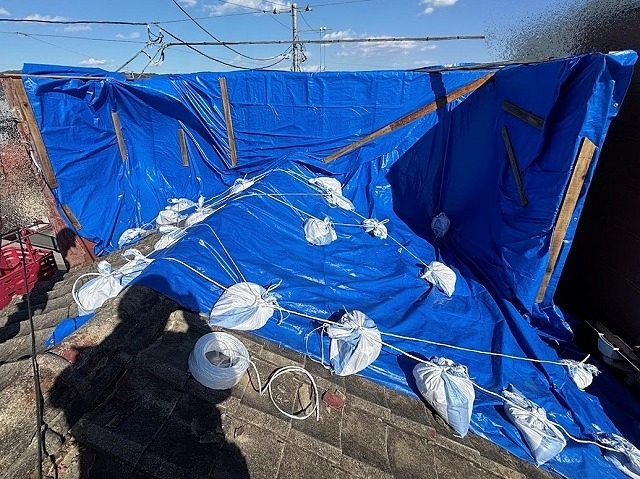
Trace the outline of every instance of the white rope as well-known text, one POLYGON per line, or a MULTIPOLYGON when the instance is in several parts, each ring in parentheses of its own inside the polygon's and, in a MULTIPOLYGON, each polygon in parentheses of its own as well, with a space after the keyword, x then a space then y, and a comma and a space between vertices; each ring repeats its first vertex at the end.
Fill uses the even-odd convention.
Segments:
POLYGON ((87 310, 82 304, 79 298, 78 294, 76 290, 78 282, 82 279, 88 277, 105 277, 112 276, 114 273, 106 273, 90 272, 82 275, 77 278, 74 283, 72 287, 72 297, 75 301, 78 306, 84 310, 87 310))
POLYGON ((165 257, 160 259, 162 259, 176 262, 186 267, 204 279, 210 282, 216 286, 224 291, 226 291, 228 288, 222 285, 211 278, 207 276, 191 266, 178 259, 170 257, 165 257))

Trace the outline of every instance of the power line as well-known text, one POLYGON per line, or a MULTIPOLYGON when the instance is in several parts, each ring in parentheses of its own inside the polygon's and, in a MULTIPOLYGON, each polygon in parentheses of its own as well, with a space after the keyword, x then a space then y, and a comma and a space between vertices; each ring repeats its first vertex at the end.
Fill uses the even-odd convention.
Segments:
POLYGON ((344 1, 330 3, 320 4, 314 4, 314 8, 322 7, 327 6, 341 5, 355 3, 360 3, 372 1, 376 1, 374 0, 348 0, 344 1))
POLYGON ((30 38, 34 40, 66 51, 74 54, 82 56, 89 59, 90 59, 94 58, 90 56, 83 53, 78 52, 55 44, 47 41, 36 38, 30 34, 22 33, 18 35, 30 38))
MULTIPOLYGON (((220 42, 220 40, 206 29, 185 10, 176 0, 172 0, 175 5, 204 32, 216 41, 220 42)), ((228 49, 237 54, 245 58, 256 61, 270 61, 282 56, 284 54, 280 54, 272 57, 264 58, 258 58, 249 56, 229 46, 223 45, 228 49)))
POLYGON ((17 31, 0 31, 0 34, 13 34, 21 36, 61 38, 91 41, 113 42, 120 43, 126 43, 145 44, 146 42, 136 40, 116 39, 98 38, 67 35, 49 34, 36 34, 32 33, 28 34, 23 32, 17 31))
MULTIPOLYGON (((316 40, 295 40, 295 44, 325 44, 348 43, 373 43, 396 42, 430 42, 441 41, 464 40, 484 40, 486 36, 480 35, 461 35, 459 36, 444 36, 422 37, 387 37, 365 38, 326 39, 316 40)), ((259 41, 236 41, 214 42, 190 42, 168 43, 169 46, 179 45, 192 46, 212 46, 235 45, 259 45, 282 44, 292 43, 292 40, 263 40, 259 41)))
POLYGON ((173 34, 162 27, 159 27, 161 31, 167 34, 179 42, 180 43, 165 43, 166 48, 178 45, 185 46, 205 57, 217 63, 233 68, 245 70, 258 70, 267 69, 278 64, 282 62, 286 57, 284 56, 279 60, 269 65, 257 68, 250 68, 241 66, 237 66, 206 54, 203 52, 197 49, 187 42, 185 42, 173 34))

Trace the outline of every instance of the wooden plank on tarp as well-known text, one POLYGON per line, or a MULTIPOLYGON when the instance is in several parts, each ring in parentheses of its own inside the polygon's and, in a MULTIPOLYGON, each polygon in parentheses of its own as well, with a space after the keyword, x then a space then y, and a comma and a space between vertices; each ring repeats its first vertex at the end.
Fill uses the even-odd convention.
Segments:
POLYGON ((183 129, 178 129, 178 136, 180 148, 182 163, 183 167, 189 167, 188 153, 186 141, 185 133, 183 129))
POLYGON ((26 123, 30 134, 33 141, 33 145, 40 161, 45 179, 50 188, 54 189, 58 187, 57 179, 53 170, 48 153, 41 135, 39 127, 36 120, 24 86, 20 78, 13 79, 13 84, 21 111, 22 116, 26 123))
POLYGON ((582 142, 578 152, 578 156, 569 183, 551 238, 549 259, 542 282, 540 286, 536 301, 539 303, 543 300, 551 277, 555 269, 556 264, 561 251, 562 244, 575 210, 584 182, 597 147, 592 141, 585 137, 582 142))
POLYGON ((228 141, 230 150, 231 164, 234 168, 237 164, 237 154, 235 142, 235 138, 231 114, 230 102, 229 100, 227 86, 225 77, 220 77, 219 81, 221 90, 221 94, 225 119, 228 141))
POLYGON ((524 208, 528 203, 528 200, 524 188, 521 171, 517 160, 507 127, 503 125, 502 131, 502 135, 506 148, 511 168, 520 198, 521 204, 524 208))
POLYGON ((112 111, 111 115, 118 144, 121 155, 122 161, 124 162, 128 160, 128 154, 124 140, 118 113, 116 111, 112 111))
POLYGON ((71 224, 72 224, 76 231, 80 231, 82 229, 82 225, 81 224, 73 213, 69 206, 65 204, 61 206, 62 209, 71 224))
POLYGON ((532 113, 531 113, 516 105, 507 101, 504 101, 502 107, 505 111, 528 124, 538 129, 542 129, 544 123, 544 119, 532 113))
POLYGON ((444 96, 439 98, 407 115, 381 128, 359 140, 346 146, 334 153, 324 158, 324 163, 328 163, 382 136, 398 129, 429 114, 461 97, 474 91, 486 83, 494 76, 495 72, 492 72, 444 96))

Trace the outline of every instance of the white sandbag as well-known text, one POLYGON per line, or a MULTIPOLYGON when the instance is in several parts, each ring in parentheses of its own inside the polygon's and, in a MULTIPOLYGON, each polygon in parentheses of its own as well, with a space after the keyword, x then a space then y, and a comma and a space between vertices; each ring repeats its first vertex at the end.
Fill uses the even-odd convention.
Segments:
POLYGON ((455 290, 456 278, 455 272, 450 268, 444 264, 437 261, 434 261, 425 267, 419 276, 437 287, 441 291, 451 297, 455 290))
POLYGON ((431 227, 433 232, 437 238, 442 237, 446 235, 450 227, 450 221, 445 213, 440 213, 433 218, 431 223, 431 227))
POLYGON ((598 368, 594 365, 567 359, 559 360, 567 369, 569 375, 579 388, 581 390, 583 390, 591 384, 594 376, 597 376, 600 372, 598 368))
POLYGON ((365 231, 366 232, 373 236, 381 239, 385 239, 388 237, 388 233, 387 229, 385 225, 389 220, 387 219, 380 221, 376 219, 368 218, 363 220, 361 224, 365 231))
POLYGON ((362 312, 356 310, 344 314, 338 324, 330 324, 327 328, 327 333, 330 338, 330 361, 333 372, 340 376, 346 376, 357 373, 368 366, 376 360, 382 347, 380 333, 375 323, 362 312))
POLYGON ((211 207, 203 207, 198 209, 193 213, 188 216, 185 221, 185 226, 188 227, 198 223, 202 221, 208 217, 216 211, 211 207))
POLYGON ((277 298, 261 286, 250 282, 241 282, 233 285, 226 290, 215 303, 209 315, 209 325, 239 330, 253 330, 261 328, 273 314, 277 305, 277 298))
POLYGON ((186 235, 186 230, 181 228, 175 228, 165 233, 154 245, 154 252, 168 247, 186 235))
POLYGON ((459 436, 464 437, 468 432, 475 396, 473 384, 470 380, 466 366, 457 364, 449 359, 433 357, 428 363, 419 363, 413 368, 413 373, 418 389, 427 402, 453 429, 459 436))
POLYGON ((128 249, 122 253, 122 257, 126 259, 127 263, 111 274, 117 278, 118 282, 122 285, 122 287, 126 286, 138 276, 153 260, 144 256, 138 249, 128 249))
POLYGON ((91 313, 102 305, 105 301, 118 295, 123 288, 119 281, 110 273, 105 274, 101 273, 88 273, 79 277, 74 284, 72 290, 72 296, 78 307, 78 314, 79 316, 91 313), (94 277, 76 290, 78 284, 81 279, 92 276, 94 277))
POLYGON ((337 235, 329 217, 322 220, 315 218, 310 218, 305 221, 303 225, 305 236, 308 242, 314 245, 321 246, 327 245, 336 240, 337 239, 337 235))
POLYGON ((331 206, 336 206, 346 210, 354 211, 355 207, 352 202, 342 195, 342 185, 337 179, 329 177, 319 177, 317 178, 310 178, 309 183, 317 187, 331 206))
POLYGON ((512 423, 517 427, 530 450, 535 461, 538 465, 542 465, 560 453, 566 445, 566 441, 559 429, 548 420, 545 409, 530 401, 510 384, 503 392, 505 398, 504 405, 507 416, 512 423))
POLYGON ((237 178, 232 185, 229 190, 229 195, 234 195, 244 191, 249 188, 255 184, 255 180, 241 178, 237 178))
POLYGON ((131 228, 124 231, 120 237, 118 241, 118 247, 121 248, 126 245, 138 240, 147 234, 147 230, 140 228, 131 228))
POLYGON ((640 450, 623 437, 616 434, 612 434, 600 433, 597 438, 598 442, 610 448, 616 449, 617 452, 606 450, 604 455, 605 459, 612 463, 617 469, 629 477, 635 479, 640 479, 640 450))
POLYGON ((196 206, 196 203, 186 198, 181 198, 177 199, 175 198, 171 198, 167 201, 170 205, 170 209, 178 212, 182 212, 196 206))
POLYGON ((179 212, 168 207, 168 208, 160 211, 157 216, 155 220, 157 226, 170 225, 176 225, 182 220, 186 217, 179 212))

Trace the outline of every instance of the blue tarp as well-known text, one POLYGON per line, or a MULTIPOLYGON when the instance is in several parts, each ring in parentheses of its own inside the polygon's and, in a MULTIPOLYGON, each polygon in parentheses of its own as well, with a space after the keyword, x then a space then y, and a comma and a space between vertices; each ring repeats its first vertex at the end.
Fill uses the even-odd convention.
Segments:
MULTIPOLYGON (((25 64, 24 82, 57 178, 56 200, 70 209, 82 225, 81 235, 95 242, 98 254, 114 250, 124 229, 149 224, 170 198, 212 197, 225 191, 235 179, 266 174, 257 184, 226 204, 172 247, 152 254, 155 260, 136 281, 152 286, 191 309, 208 313, 222 292, 203 275, 226 286, 242 280, 229 255, 247 280, 265 286, 283 281, 274 291, 283 307, 321 318, 335 318, 343 309, 364 311, 382 331, 481 350, 557 361, 559 354, 542 339, 571 337, 552 299, 596 162, 592 162, 544 302, 536 305, 536 297, 548 262, 550 239, 583 137, 601 147, 609 124, 617 112, 628 86, 637 54, 624 52, 615 54, 594 54, 540 63, 499 68, 427 73, 394 71, 345 73, 242 72, 160 76, 128 82, 120 75, 99 71, 25 64), (299 179, 323 174, 338 177, 359 215, 386 220, 392 238, 380 240, 351 225, 361 221, 355 213, 331 207, 299 179), (496 75, 482 87, 325 165, 323 157, 492 72, 496 75), (418 277, 422 264, 438 259, 453 268, 459 278, 451 299, 418 277), (307 213, 319 218, 331 217, 339 238, 328 246, 312 246, 306 241, 301 227, 307 213), (232 169, 219 80, 226 78, 239 165, 232 169), (501 135, 506 125, 518 160, 528 204, 523 207, 501 135), (545 119, 540 130, 503 110, 505 100, 545 119), (446 236, 436 239, 430 227, 433 216, 445 211, 452 225, 446 236), (128 158, 122 161, 111 114, 118 113, 128 158), (189 162, 183 167, 177 129, 185 131, 189 162), (95 80, 45 78, 39 75, 97 76, 95 80)), ((511 383, 577 438, 593 439, 595 433, 620 431, 638 445, 638 413, 620 392, 621 408, 602 407, 597 396, 579 390, 561 366, 483 355, 386 337, 384 341, 420 357, 444 356, 467 366, 474 382, 497 393, 511 383)), ((506 419, 498 400, 478 392, 470 429, 528 460, 532 458, 518 431, 506 419)), ((562 453, 543 466, 569 477, 623 477, 603 457, 599 447, 570 442, 562 453)), ((278 324, 276 316, 255 334, 319 359, 320 335, 314 332, 306 345, 305 336, 319 324, 292 314, 278 324)), ((417 395, 411 372, 414 362, 385 347, 377 360, 361 374, 391 388, 417 395)))

